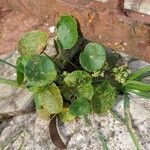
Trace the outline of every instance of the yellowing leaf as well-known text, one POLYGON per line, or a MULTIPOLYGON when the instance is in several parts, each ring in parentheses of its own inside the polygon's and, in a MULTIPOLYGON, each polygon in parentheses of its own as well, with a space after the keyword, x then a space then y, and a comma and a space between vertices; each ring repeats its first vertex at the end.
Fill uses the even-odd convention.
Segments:
POLYGON ((22 38, 21 38, 18 43, 17 50, 22 54, 20 55, 25 55, 32 56, 38 54, 40 54, 43 50, 47 44, 48 40, 48 34, 45 32, 36 30, 34 31, 28 32, 24 34, 22 38))
POLYGON ((37 109, 43 109, 50 114, 57 114, 61 112, 63 107, 63 100, 59 89, 54 83, 51 85, 46 89, 39 93, 36 93, 36 96, 34 101, 37 109))

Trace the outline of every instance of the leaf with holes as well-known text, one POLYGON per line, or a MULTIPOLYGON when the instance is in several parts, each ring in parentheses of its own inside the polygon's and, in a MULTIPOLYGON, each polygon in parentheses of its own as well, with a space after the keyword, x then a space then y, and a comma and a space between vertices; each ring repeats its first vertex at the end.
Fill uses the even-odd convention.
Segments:
POLYGON ((75 84, 79 84, 77 85, 82 84, 87 82, 91 83, 92 81, 92 76, 88 73, 86 71, 76 70, 76 71, 71 72, 73 73, 66 74, 68 75, 64 78, 64 82, 67 86, 71 86, 75 84))
POLYGON ((77 23, 74 17, 67 15, 63 16, 61 16, 59 20, 58 19, 57 28, 57 43, 58 43, 60 48, 65 49, 70 49, 74 46, 77 41, 78 38, 77 23))
POLYGON ((29 85, 38 87, 42 86, 46 86, 44 85, 48 84, 52 83, 55 79, 57 74, 54 64, 47 56, 37 55, 33 57, 28 63, 25 68, 25 71, 29 85))
POLYGON ((48 88, 43 91, 39 93, 36 93, 35 96, 34 103, 35 101, 36 109, 40 110, 41 109, 42 109, 46 112, 48 112, 50 114, 57 114, 61 112, 63 107, 63 101, 59 88, 55 85, 57 84, 52 83, 54 84, 52 84, 49 86, 48 87, 48 88))
POLYGON ((108 112, 108 110, 110 110, 113 106, 115 102, 116 98, 116 91, 114 87, 107 81, 104 81, 103 83, 98 86, 95 90, 95 92, 92 98, 92 108, 95 113, 100 114, 104 114, 108 112))
POLYGON ((36 30, 34 31, 33 31, 25 33, 25 35, 19 40, 17 48, 18 50, 21 54, 21 55, 25 56, 24 55, 32 56, 38 54, 40 54, 43 50, 47 44, 48 42, 48 34, 45 32, 36 30))
POLYGON ((83 97, 89 99, 87 100, 91 100, 94 93, 94 88, 92 84, 87 82, 88 83, 78 84, 80 85, 75 85, 75 84, 69 87, 65 85, 64 84, 61 88, 61 92, 65 99, 69 101, 73 101, 78 98, 83 97))
POLYGON ((86 70, 90 72, 93 72, 98 70, 101 69, 106 59, 106 56, 104 48, 100 45, 95 43, 91 43, 87 44, 83 52, 81 52, 79 58, 81 66, 86 70))
POLYGON ((78 70, 68 74, 64 79, 63 86, 62 84, 61 91, 66 100, 72 101, 78 98, 83 97, 87 98, 87 99, 91 100, 92 96, 94 92, 94 89, 92 83, 92 79, 91 74, 90 76, 87 72, 78 70))

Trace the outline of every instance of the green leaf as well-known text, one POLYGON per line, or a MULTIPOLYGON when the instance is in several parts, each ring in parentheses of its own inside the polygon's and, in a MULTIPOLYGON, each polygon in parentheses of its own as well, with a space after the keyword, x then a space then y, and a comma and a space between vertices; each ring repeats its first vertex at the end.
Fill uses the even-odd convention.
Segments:
POLYGON ((150 71, 146 72, 139 77, 138 80, 140 80, 145 78, 150 77, 150 71))
POLYGON ((44 94, 42 92, 34 94, 34 101, 36 109, 40 110, 41 108, 42 110, 42 102, 41 93, 44 94))
POLYGON ((59 45, 60 48, 65 49, 70 49, 74 46, 77 41, 78 37, 77 24, 76 20, 72 16, 66 15, 65 16, 61 16, 59 20, 58 19, 57 28, 57 41, 59 45))
POLYGON ((59 119, 64 122, 69 122, 75 119, 76 117, 72 114, 71 113, 68 109, 63 109, 63 110, 59 115, 59 119))
POLYGON ((142 75, 147 73, 150 72, 150 66, 145 66, 147 67, 144 67, 133 73, 128 77, 128 80, 136 80, 142 76, 142 75))
POLYGON ((81 66, 86 70, 90 72, 93 72, 98 70, 101 69, 106 59, 105 49, 100 45, 95 43, 90 43, 88 44, 87 44, 83 52, 81 52, 79 58, 81 66))
POLYGON ((94 90, 92 83, 91 85, 92 81, 92 78, 87 72, 78 70, 68 74, 64 79, 63 85, 62 85, 61 89, 62 93, 66 100, 72 101, 78 98, 83 97, 87 98, 87 99, 91 100, 92 96, 93 96, 94 90))
POLYGON ((150 99, 150 92, 142 92, 137 90, 131 89, 127 89, 126 91, 127 93, 131 93, 135 94, 144 98, 150 99))
POLYGON ((39 93, 36 93, 35 96, 34 103, 35 101, 36 109, 40 110, 41 109, 42 109, 50 114, 56 114, 61 112, 63 108, 63 100, 59 89, 53 82, 53 84, 48 87, 48 88, 43 91, 39 93))
POLYGON ((75 85, 77 86, 73 86, 67 87, 69 86, 63 85, 61 88, 61 92, 65 99, 69 101, 72 101, 78 98, 83 97, 89 99, 87 100, 91 100, 94 93, 94 88, 92 84, 90 83, 84 83, 86 84, 75 85))
POLYGON ((28 84, 30 85, 27 85, 27 89, 34 94, 37 93, 42 92, 45 88, 45 86, 41 86, 31 85, 29 82, 28 84))
POLYGON ((67 74, 67 75, 64 79, 65 84, 68 86, 70 86, 82 84, 87 82, 87 80, 90 84, 92 82, 92 78, 90 74, 84 71, 79 70, 75 70, 77 71, 73 71, 72 73, 67 74))
POLYGON ((25 70, 24 69, 30 59, 29 57, 25 56, 20 56, 17 60, 16 68, 17 70, 17 81, 18 85, 21 85, 23 82, 24 78, 24 74, 25 70))
POLYGON ((138 90, 142 92, 150 92, 150 84, 145 83, 140 81, 128 80, 127 81, 124 85, 125 90, 134 89, 134 90, 138 90))
POLYGON ((71 103, 69 110, 72 114, 76 116, 87 115, 89 112, 90 114, 91 109, 90 104, 88 100, 89 99, 84 98, 80 98, 76 100, 71 103))
POLYGON ((82 84, 78 86, 76 90, 77 90, 77 98, 81 97, 88 98, 86 99, 91 100, 94 93, 94 88, 92 84, 90 83, 84 83, 86 84, 82 84))
POLYGON ((113 106, 115 102, 116 98, 116 91, 114 87, 107 81, 105 81, 97 87, 94 94, 91 103, 92 101, 92 108, 95 113, 100 114, 104 114, 108 112, 108 110, 112 109, 113 106))
POLYGON ((25 72, 29 83, 30 83, 30 85, 39 87, 42 86, 46 86, 44 85, 52 83, 55 79, 57 74, 54 64, 49 58, 45 56, 37 55, 38 56, 34 56, 28 63, 25 68, 25 72))
POLYGON ((76 99, 77 97, 77 95, 76 88, 72 87, 69 87, 65 85, 63 85, 63 87, 62 85, 60 89, 63 96, 65 100, 70 101, 72 101, 76 99))
POLYGON ((18 50, 21 54, 21 55, 25 56, 24 55, 32 56, 38 54, 40 54, 43 50, 47 44, 48 40, 48 34, 45 32, 36 30, 34 31, 28 32, 24 34, 22 38, 19 40, 17 48, 18 50))
POLYGON ((17 84, 16 80, 12 80, 8 79, 0 78, 0 84, 5 84, 10 85, 16 87, 18 87, 18 82, 17 84))

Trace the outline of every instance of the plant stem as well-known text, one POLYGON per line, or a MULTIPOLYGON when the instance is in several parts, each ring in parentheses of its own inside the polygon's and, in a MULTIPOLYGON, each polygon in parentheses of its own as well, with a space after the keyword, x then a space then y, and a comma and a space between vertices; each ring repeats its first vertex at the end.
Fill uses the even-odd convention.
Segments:
POLYGON ((14 80, 6 79, 0 78, 0 83, 5 84, 11 85, 17 87, 18 87, 18 85, 16 81, 14 80))
POLYGON ((57 40, 54 40, 56 47, 57 52, 58 50, 58 55, 56 56, 56 60, 58 58, 62 58, 63 59, 67 62, 73 66, 77 69, 79 68, 73 63, 71 61, 64 57, 62 48, 60 46, 57 40))
POLYGON ((6 64, 16 69, 16 66, 2 59, 0 59, 0 63, 1 62, 4 64, 6 64))
POLYGON ((130 106, 130 103, 128 95, 125 93, 124 100, 124 109, 125 119, 125 123, 130 134, 133 141, 135 145, 137 150, 141 150, 142 148, 140 147, 142 147, 140 143, 139 138, 134 129, 132 126, 132 124, 131 115, 129 110, 130 106))
POLYGON ((108 148, 105 136, 99 131, 93 128, 90 121, 87 116, 84 116, 85 121, 92 129, 97 135, 98 139, 100 139, 100 142, 101 140, 103 150, 108 150, 108 148))
POLYGON ((125 121, 122 117, 117 111, 112 109, 110 112, 114 117, 115 118, 119 121, 125 124, 126 126, 125 121))
POLYGON ((70 64, 77 69, 79 68, 73 63, 62 55, 60 55, 60 57, 70 64))
POLYGON ((137 150, 141 150, 142 148, 140 147, 142 147, 139 141, 139 138, 136 133, 133 127, 132 126, 131 116, 129 110, 130 107, 129 98, 127 94, 125 94, 124 103, 124 108, 125 118, 122 117, 117 111, 113 110, 111 110, 111 114, 119 121, 124 123, 125 124, 127 128, 129 133, 130 133, 132 139, 135 145, 137 150))

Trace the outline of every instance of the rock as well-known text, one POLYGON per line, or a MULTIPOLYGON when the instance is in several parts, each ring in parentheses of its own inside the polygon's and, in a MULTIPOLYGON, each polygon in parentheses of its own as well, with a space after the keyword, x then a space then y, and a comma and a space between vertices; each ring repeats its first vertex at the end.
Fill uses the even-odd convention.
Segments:
MULTIPOLYGON (((55 148, 55 146, 51 143, 49 133, 48 126, 49 122, 39 119, 35 113, 32 113, 28 114, 15 117, 4 125, 6 126, 3 130, 0 137, 0 149, 9 150, 23 149, 24 150, 54 150, 55 148)), ((3 122, 2 124, 0 126, 2 126, 3 122)))
POLYGON ((0 115, 3 117, 15 116, 26 112, 27 113, 34 110, 33 107, 33 102, 32 104, 33 97, 32 99, 32 94, 30 93, 26 90, 19 88, 20 89, 12 87, 5 85, 0 85, 1 92, 0 97, 0 115))
MULTIPOLYGON (((102 149, 101 141, 97 137, 98 132, 103 132, 107 140, 109 150, 119 149, 122 150, 134 150, 135 147, 125 125, 114 119, 110 113, 105 116, 101 116, 94 114, 88 116, 92 123, 93 128, 98 131, 95 132, 92 128, 88 126, 83 118, 76 120, 78 121, 73 121, 69 123, 62 124, 62 122, 59 122, 59 130, 61 134, 67 141, 68 145, 67 149, 70 150, 84 149, 85 150, 98 150, 102 149)), ((31 114, 21 115, 13 118, 8 121, 1 123, 0 128, 1 129, 3 125, 3 130, 1 131, 0 142, 1 146, 6 150, 15 150, 21 148, 25 150, 57 150, 60 149, 54 146, 50 139, 49 132, 49 127, 48 129, 49 122, 39 119, 35 113, 29 113, 31 114), (5 122, 5 129, 3 124, 4 124, 5 122)), ((150 146, 149 141, 150 137, 149 133, 150 131, 149 127, 150 119, 150 102, 144 99, 140 99, 136 96, 131 96, 131 112, 133 119, 133 121, 136 126, 136 131, 139 135, 144 150, 148 150, 150 146)), ((122 96, 119 96, 120 103, 116 106, 117 111, 121 113, 123 112, 123 107, 122 96)))
MULTIPOLYGON (((33 97, 32 99, 32 94, 26 90, 22 88, 15 88, 11 86, 4 84, 0 84, 0 116, 5 117, 15 116, 23 113, 27 113, 34 110, 33 105, 33 101, 32 103, 33 97)), ((1 64, 3 65, 0 65, 0 74, 1 78, 3 78, 15 80, 16 78, 15 68, 13 68, 5 64, 1 64)), ((1 55, 0 59, 1 58, 4 59, 9 62, 15 65, 16 59, 19 55, 16 51, 14 54, 5 55, 1 55)))
POLYGON ((130 0, 125 0, 124 3, 124 8, 127 9, 138 12, 141 12, 139 13, 150 15, 150 4, 149 0, 138 1, 130 0))
MULTIPOLYGON (((93 115, 89 115, 89 119, 91 120, 93 128, 98 131, 103 133, 105 136, 107 140, 108 144, 108 149, 111 150, 132 150, 136 149, 130 136, 125 125, 118 121, 109 113, 108 115, 104 116, 100 116, 95 114, 93 115)), ((90 150, 90 149, 94 150, 98 150, 102 149, 102 146, 100 141, 97 137, 97 133, 93 130, 85 123, 84 119, 81 119, 76 122, 75 121, 70 124, 68 123, 60 127, 60 131, 63 133, 61 134, 67 136, 69 140, 68 143, 68 149, 71 150, 81 149, 90 150)), ((130 96, 131 100, 131 107, 130 111, 132 116, 135 127, 135 129, 139 136, 144 150, 148 150, 150 146, 149 142, 150 140, 150 136, 149 134, 150 130, 149 126, 150 120, 150 101, 145 100, 147 99, 142 99, 137 96, 130 96)), ((115 109, 121 114, 123 115, 123 98, 121 95, 117 98, 119 102, 115 109)))
MULTIPOLYGON (((138 69, 142 68, 146 66, 150 66, 150 64, 144 61, 138 60, 133 60, 135 61, 131 61, 129 64, 129 69, 133 72, 134 72, 138 69)), ((150 83, 150 76, 146 77, 142 80, 145 81, 143 82, 150 83)))
POLYGON ((144 61, 138 60, 134 60, 130 62, 129 65, 129 69, 133 70, 131 71, 136 71, 136 70, 146 66, 150 65, 150 64, 144 61))
POLYGON ((49 39, 48 44, 45 51, 44 51, 47 55, 51 57, 55 57, 57 54, 58 53, 55 48, 54 43, 54 38, 50 38, 52 39, 49 39))

